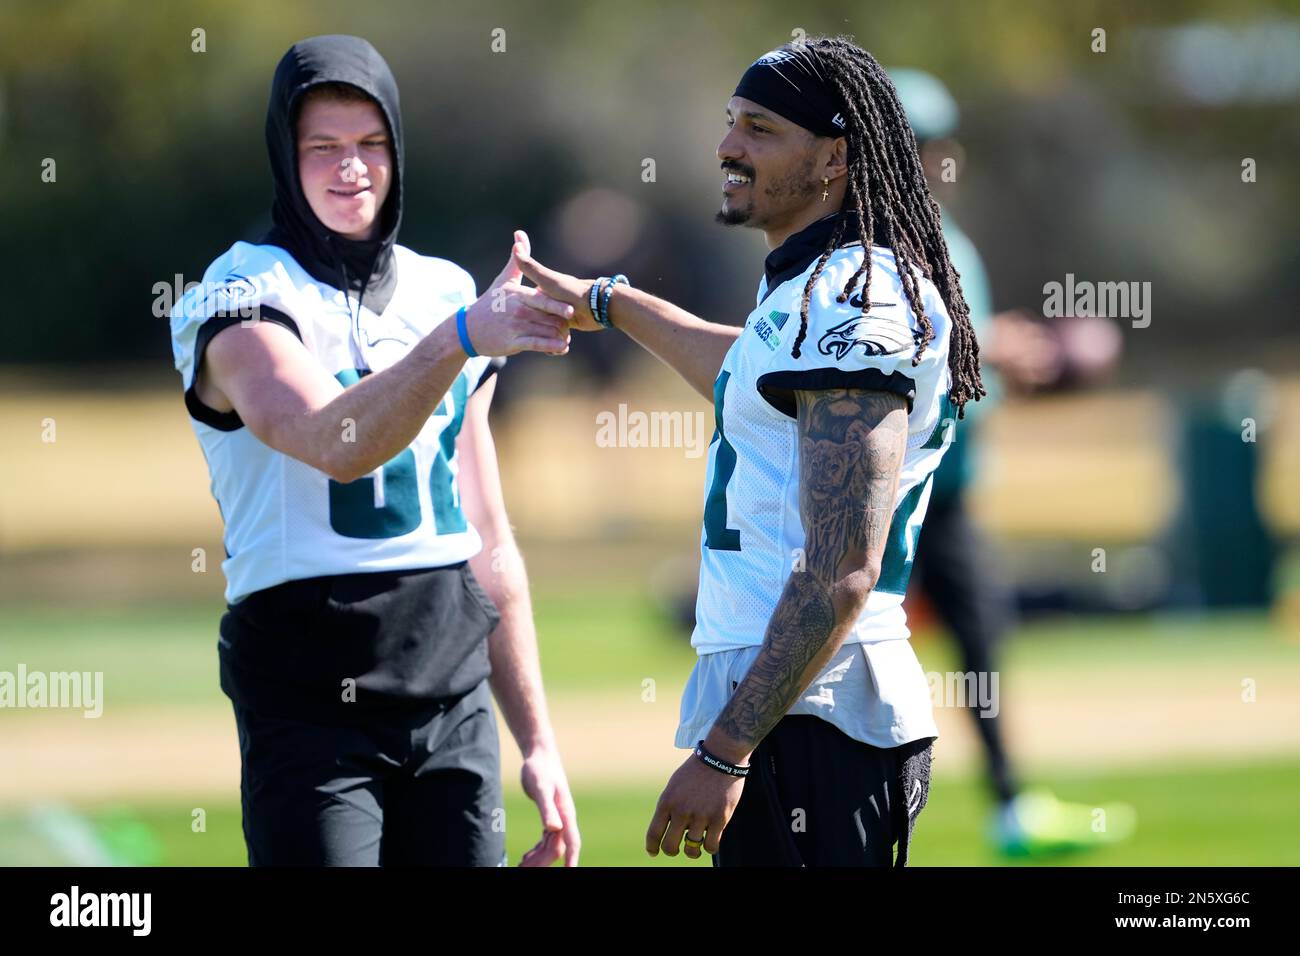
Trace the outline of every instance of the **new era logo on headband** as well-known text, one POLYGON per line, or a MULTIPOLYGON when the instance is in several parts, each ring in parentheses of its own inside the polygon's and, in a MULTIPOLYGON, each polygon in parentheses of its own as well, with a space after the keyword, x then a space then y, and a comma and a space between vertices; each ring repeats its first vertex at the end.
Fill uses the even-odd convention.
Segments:
POLYGON ((839 136, 847 130, 847 122, 843 113, 844 105, 834 88, 828 83, 814 50, 806 47, 801 49, 778 48, 765 53, 747 69, 733 95, 748 99, 821 136, 839 136))
POLYGON ((784 62, 796 58, 797 54, 792 51, 778 49, 770 51, 759 58, 756 62, 758 64, 769 65, 784 62))

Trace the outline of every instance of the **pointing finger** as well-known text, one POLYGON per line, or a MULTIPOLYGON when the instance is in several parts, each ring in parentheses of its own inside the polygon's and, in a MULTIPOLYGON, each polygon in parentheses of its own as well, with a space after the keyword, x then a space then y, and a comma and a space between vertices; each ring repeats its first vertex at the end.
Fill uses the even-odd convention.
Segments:
POLYGON ((539 286, 548 286, 553 282, 555 273, 532 258, 530 250, 526 249, 521 252, 517 250, 513 253, 512 260, 524 276, 539 286))
POLYGON ((527 289, 517 293, 521 302, 534 311, 555 316, 566 322, 573 317, 574 310, 571 305, 549 297, 537 289, 527 289))

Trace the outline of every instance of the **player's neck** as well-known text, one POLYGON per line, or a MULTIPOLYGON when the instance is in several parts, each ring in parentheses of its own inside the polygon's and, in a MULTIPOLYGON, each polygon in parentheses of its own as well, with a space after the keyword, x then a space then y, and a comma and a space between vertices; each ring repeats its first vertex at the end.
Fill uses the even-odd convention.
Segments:
POLYGON ((842 204, 837 202, 833 203, 816 202, 803 208, 779 226, 770 226, 764 229, 765 237, 769 250, 776 249, 792 236, 819 221, 840 212, 842 204))

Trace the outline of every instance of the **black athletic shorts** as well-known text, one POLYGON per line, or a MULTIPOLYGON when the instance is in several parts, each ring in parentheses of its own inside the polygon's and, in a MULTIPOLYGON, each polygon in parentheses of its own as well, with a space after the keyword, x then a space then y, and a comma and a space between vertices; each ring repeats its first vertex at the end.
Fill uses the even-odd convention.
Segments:
POLYGON ((933 739, 929 737, 891 748, 878 748, 853 739, 827 721, 813 715, 789 715, 781 719, 754 751, 740 801, 722 836, 714 866, 905 866, 915 821, 928 800, 933 739))
POLYGON ((443 568, 349 574, 293 581, 255 593, 229 608, 220 625, 221 686, 232 700, 239 737, 244 830, 251 864, 375 865, 379 864, 498 865, 504 858, 504 828, 499 769, 499 742, 490 693, 487 639, 500 617, 464 562, 443 568))

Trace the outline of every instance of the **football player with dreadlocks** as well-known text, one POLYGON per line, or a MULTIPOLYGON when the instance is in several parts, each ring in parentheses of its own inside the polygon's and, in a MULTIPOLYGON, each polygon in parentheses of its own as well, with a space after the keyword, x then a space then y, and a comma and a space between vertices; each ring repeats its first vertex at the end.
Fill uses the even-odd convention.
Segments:
POLYGON ((742 328, 707 322, 631 286, 623 276, 587 281, 556 272, 523 255, 519 267, 547 295, 576 307, 571 323, 580 330, 621 329, 715 403, 716 429, 708 461, 694 646, 700 656, 684 693, 676 744, 695 751, 668 780, 645 837, 649 854, 712 854, 715 865, 905 865, 914 821, 927 800, 934 724, 928 685, 911 645, 902 602, 934 473, 966 403, 983 395, 976 339, 906 117, 888 75, 870 54, 843 38, 821 38, 771 51, 747 68, 726 108, 727 130, 717 151, 725 177, 719 222, 762 229, 769 247, 755 307, 742 328))

